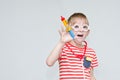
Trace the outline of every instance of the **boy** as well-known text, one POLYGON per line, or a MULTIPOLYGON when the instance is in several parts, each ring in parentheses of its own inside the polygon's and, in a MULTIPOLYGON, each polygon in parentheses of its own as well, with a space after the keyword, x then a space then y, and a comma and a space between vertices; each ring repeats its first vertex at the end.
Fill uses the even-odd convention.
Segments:
POLYGON ((89 33, 90 32, 89 25, 87 18, 83 13, 73 13, 68 19, 68 25, 71 26, 72 30, 74 34, 74 38, 73 39, 67 31, 62 28, 62 30, 59 30, 60 35, 61 37, 58 43, 55 48, 51 51, 51 53, 48 57, 46 61, 47 65, 50 66, 52 66, 58 59, 59 65, 60 79, 58 80, 95 80, 95 78, 93 74, 93 69, 98 66, 97 58, 94 50, 90 48, 87 47, 87 42, 85 40, 89 33))

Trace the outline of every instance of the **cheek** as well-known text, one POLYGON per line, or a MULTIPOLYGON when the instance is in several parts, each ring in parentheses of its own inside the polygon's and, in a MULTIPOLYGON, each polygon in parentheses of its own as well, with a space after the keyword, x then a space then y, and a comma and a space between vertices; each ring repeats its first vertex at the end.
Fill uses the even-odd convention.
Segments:
POLYGON ((77 32, 75 31, 73 31, 75 36, 77 35, 77 32))
POLYGON ((88 33, 84 33, 84 34, 85 39, 88 35, 88 33))
POLYGON ((89 32, 88 30, 85 34, 87 37, 89 33, 89 32))

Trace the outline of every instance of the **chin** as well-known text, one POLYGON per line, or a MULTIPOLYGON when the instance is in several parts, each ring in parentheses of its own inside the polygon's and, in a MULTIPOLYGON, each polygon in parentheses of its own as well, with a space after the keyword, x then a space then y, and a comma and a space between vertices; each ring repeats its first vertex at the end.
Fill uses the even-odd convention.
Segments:
POLYGON ((85 40, 81 40, 77 39, 79 40, 76 39, 75 41, 74 39, 75 43, 80 44, 85 40))

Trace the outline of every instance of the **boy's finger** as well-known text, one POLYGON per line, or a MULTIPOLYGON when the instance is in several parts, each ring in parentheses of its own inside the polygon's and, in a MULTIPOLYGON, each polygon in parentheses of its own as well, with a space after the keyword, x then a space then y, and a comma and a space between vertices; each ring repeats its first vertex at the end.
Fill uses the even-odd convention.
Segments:
POLYGON ((59 29, 58 31, 60 35, 62 35, 62 31, 59 29))
POLYGON ((61 29, 63 33, 65 30, 63 25, 61 25, 61 29))

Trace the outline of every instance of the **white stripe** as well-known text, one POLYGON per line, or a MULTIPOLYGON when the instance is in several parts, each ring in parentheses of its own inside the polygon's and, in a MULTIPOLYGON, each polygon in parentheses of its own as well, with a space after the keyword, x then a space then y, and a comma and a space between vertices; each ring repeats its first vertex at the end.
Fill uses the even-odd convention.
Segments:
POLYGON ((62 69, 59 71, 77 71, 84 72, 84 69, 73 69, 75 70, 71 69, 62 69))
POLYGON ((65 66, 61 66, 60 64, 60 68, 72 68, 70 69, 74 68, 78 68, 79 69, 83 68, 82 65, 78 65, 77 67, 77 65, 73 66, 74 65, 65 66))

